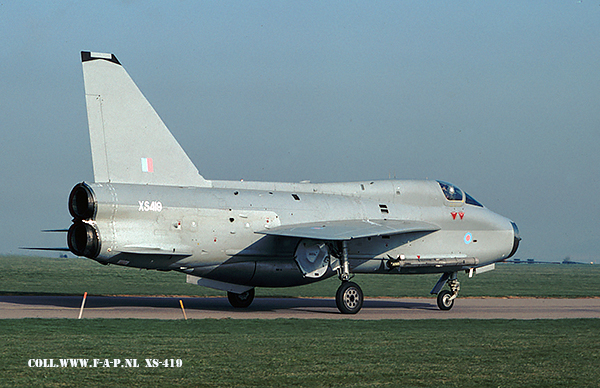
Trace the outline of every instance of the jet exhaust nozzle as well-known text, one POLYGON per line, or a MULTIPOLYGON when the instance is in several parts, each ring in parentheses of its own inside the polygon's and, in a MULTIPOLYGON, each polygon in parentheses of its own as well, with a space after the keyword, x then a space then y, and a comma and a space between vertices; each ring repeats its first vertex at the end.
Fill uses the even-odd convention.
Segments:
POLYGON ((100 251, 100 240, 98 232, 93 225, 81 221, 77 221, 72 224, 68 231, 67 238, 68 247, 74 255, 87 257, 93 259, 97 257, 100 251))
POLYGON ((69 196, 69 212, 75 219, 86 220, 92 219, 96 216, 97 204, 92 188, 84 182, 83 182, 76 185, 72 190, 69 196))
POLYGON ((67 243, 70 251, 75 255, 87 257, 93 259, 97 257, 100 251, 101 242, 97 228, 93 224, 89 222, 95 218, 97 210, 97 202, 92 188, 84 182, 76 185, 72 190, 69 196, 68 208, 70 213, 73 217, 73 223, 67 233, 67 243))

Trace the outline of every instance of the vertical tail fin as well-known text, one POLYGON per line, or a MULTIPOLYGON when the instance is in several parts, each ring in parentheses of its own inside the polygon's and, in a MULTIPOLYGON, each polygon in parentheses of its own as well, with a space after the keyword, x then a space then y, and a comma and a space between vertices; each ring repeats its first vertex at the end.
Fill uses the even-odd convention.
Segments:
POLYGON ((91 146, 95 181, 100 182, 188 186, 209 186, 210 182, 204 179, 181 147, 114 55, 101 53, 81 52, 91 146))

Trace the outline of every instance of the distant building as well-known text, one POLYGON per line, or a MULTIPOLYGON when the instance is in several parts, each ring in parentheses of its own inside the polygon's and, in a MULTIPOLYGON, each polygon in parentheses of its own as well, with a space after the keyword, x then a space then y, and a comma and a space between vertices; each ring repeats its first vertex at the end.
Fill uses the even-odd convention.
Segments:
MULTIPOLYGON (((572 261, 570 257, 568 256, 560 263, 563 264, 589 264, 584 262, 580 262, 572 261)), ((593 264, 593 262, 592 262, 589 263, 590 264, 593 264)))

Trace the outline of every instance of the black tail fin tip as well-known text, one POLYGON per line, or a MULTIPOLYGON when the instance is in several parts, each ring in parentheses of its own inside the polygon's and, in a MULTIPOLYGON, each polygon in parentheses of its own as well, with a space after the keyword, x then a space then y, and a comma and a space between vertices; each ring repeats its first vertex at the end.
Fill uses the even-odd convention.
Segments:
POLYGON ((106 60, 110 62, 112 62, 116 64, 121 65, 120 63, 114 54, 102 53, 83 51, 81 53, 81 58, 82 62, 85 62, 95 60, 106 60))

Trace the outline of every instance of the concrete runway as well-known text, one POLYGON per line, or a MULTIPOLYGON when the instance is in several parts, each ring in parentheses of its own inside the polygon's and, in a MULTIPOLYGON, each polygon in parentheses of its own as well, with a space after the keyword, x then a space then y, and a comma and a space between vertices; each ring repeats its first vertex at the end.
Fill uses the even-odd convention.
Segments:
MULTIPOLYGON (((187 297, 110 297, 88 296, 82 318, 129 318, 152 319, 183 319, 183 313, 180 307, 179 300, 183 302, 188 319, 201 319, 205 318, 262 319, 292 318, 299 319, 354 319, 367 320, 390 319, 550 319, 573 318, 600 318, 600 298, 580 299, 490 298, 458 298, 452 310, 448 311, 439 311, 434 298, 411 299, 407 298, 387 299, 366 299, 362 309, 357 315, 343 315, 339 313, 333 298, 256 298, 248 309, 233 309, 224 297, 199 298, 187 297)), ((83 296, 0 296, 0 318, 5 319, 32 318, 78 318, 83 296)))

